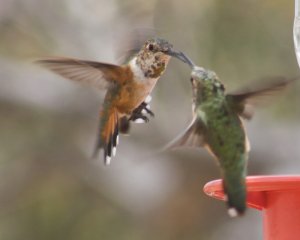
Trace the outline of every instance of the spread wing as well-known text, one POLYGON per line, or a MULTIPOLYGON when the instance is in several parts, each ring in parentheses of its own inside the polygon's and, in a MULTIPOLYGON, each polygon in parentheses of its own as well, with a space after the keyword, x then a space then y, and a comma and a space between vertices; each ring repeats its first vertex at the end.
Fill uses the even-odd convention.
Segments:
POLYGON ((49 58, 37 60, 36 63, 50 70, 59 75, 68 79, 95 87, 99 89, 104 89, 108 88, 111 83, 117 82, 122 73, 123 68, 120 66, 110 64, 91 61, 88 61, 70 58, 58 57, 52 57, 54 58, 49 58))
POLYGON ((254 107, 259 104, 264 102, 270 97, 278 94, 287 87, 287 85, 298 78, 288 79, 281 77, 276 77, 268 80, 268 82, 264 84, 258 84, 251 88, 246 88, 230 94, 227 94, 226 97, 231 108, 235 110, 240 116, 246 119, 251 119, 254 113, 254 107))
POLYGON ((205 140, 205 133, 206 129, 205 125, 201 120, 201 119, 195 117, 187 128, 173 140, 164 147, 163 150, 170 150, 185 146, 186 147, 202 147, 206 145, 205 140))

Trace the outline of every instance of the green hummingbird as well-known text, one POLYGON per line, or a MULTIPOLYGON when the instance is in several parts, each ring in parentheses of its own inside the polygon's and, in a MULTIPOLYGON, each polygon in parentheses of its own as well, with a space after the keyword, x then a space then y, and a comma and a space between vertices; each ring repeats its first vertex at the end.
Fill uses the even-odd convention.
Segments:
POLYGON ((94 156, 97 156, 100 149, 104 149, 104 160, 105 164, 110 164, 111 157, 115 155, 119 139, 119 132, 123 133, 127 133, 129 129, 129 121, 142 122, 148 121, 146 114, 154 115, 148 105, 151 100, 151 93, 157 81, 164 72, 172 55, 176 57, 179 53, 174 50, 172 44, 165 40, 160 38, 153 38, 146 41, 136 54, 135 53, 126 64, 120 65, 61 57, 54 57, 38 60, 37 63, 61 76, 76 82, 85 83, 94 87, 107 90, 103 105, 100 111, 100 120, 98 136, 98 140, 95 149, 94 156))
POLYGON ((195 65, 187 56, 182 53, 178 58, 188 64, 192 69, 190 81, 191 80, 193 96, 193 120, 185 131, 167 145, 164 149, 172 149, 183 146, 194 147, 203 147, 207 149, 210 154, 216 158, 221 170, 221 173, 225 198, 227 202, 229 215, 233 217, 244 213, 246 209, 246 190, 245 179, 247 172, 247 168, 248 154, 250 150, 250 145, 241 118, 250 120, 253 115, 253 107, 259 98, 278 92, 284 88, 291 81, 284 78, 279 78, 273 79, 272 83, 238 91, 235 93, 226 93, 225 88, 215 72, 211 71, 195 65))

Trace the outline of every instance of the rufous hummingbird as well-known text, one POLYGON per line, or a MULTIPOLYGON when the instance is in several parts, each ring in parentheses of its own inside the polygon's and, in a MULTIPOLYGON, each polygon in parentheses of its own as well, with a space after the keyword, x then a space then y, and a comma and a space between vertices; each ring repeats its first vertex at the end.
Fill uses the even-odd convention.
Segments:
POLYGON ((104 151, 104 160, 105 164, 110 164, 111 157, 115 155, 119 139, 119 132, 128 132, 129 120, 134 120, 139 122, 148 120, 146 113, 153 115, 147 104, 150 102, 151 98, 150 94, 158 80, 165 70, 171 56, 177 56, 178 52, 174 51, 172 45, 166 40, 159 38, 153 38, 146 41, 139 51, 131 58, 127 64, 119 65, 61 57, 54 57, 37 60, 37 63, 64 77, 77 82, 86 83, 100 89, 107 89, 102 108, 100 111, 100 119, 98 140, 95 149, 94 156, 98 156, 98 151, 102 148, 104 151))
POLYGON ((194 147, 203 147, 207 149, 210 154, 216 158, 221 170, 222 179, 224 192, 225 192, 229 215, 233 217, 244 213, 246 209, 246 190, 245 179, 247 172, 247 164, 250 145, 241 118, 250 119, 253 115, 253 107, 260 98, 280 91, 290 83, 293 79, 288 80, 284 78, 278 77, 267 84, 263 85, 261 83, 255 87, 245 89, 232 94, 226 93, 224 85, 220 81, 215 72, 203 68, 195 65, 185 54, 181 53, 180 59, 189 65, 192 69, 190 81, 191 80, 193 96, 193 120, 185 131, 167 145, 164 149, 172 149, 183 146, 194 147))

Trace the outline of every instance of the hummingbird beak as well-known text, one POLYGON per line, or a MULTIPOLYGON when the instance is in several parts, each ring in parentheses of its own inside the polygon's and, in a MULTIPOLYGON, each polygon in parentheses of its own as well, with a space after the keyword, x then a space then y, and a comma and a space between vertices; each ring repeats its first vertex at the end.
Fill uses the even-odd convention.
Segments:
POLYGON ((187 64, 188 64, 192 69, 195 65, 190 58, 186 56, 183 52, 170 49, 165 53, 168 55, 176 58, 187 64))

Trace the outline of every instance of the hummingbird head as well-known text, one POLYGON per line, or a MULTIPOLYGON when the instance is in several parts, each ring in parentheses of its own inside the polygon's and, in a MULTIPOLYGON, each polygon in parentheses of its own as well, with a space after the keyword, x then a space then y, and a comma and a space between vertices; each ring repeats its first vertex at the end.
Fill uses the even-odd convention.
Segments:
POLYGON ((152 38, 154 39, 150 39, 145 42, 144 47, 145 49, 154 54, 157 53, 155 54, 159 53, 160 55, 163 54, 165 55, 166 54, 168 55, 169 52, 172 51, 173 47, 174 46, 167 41, 161 38, 152 38))
POLYGON ((202 96, 202 100, 204 95, 206 97, 212 96, 213 97, 220 96, 224 95, 225 89, 224 85, 220 82, 218 77, 215 72, 205 69, 194 64, 192 60, 185 54, 182 52, 178 52, 174 51, 171 55, 177 58, 183 62, 187 64, 192 68, 191 77, 191 82, 192 84, 194 97, 198 96, 202 96))
POLYGON ((137 65, 141 68, 144 73, 145 77, 156 78, 160 76, 164 71, 173 53, 174 55, 176 51, 173 51, 173 46, 167 41, 163 39, 159 38, 155 38, 147 40, 139 52, 138 52, 136 61, 137 65))
POLYGON ((200 95, 202 101, 207 99, 211 97, 214 98, 221 96, 224 96, 225 88, 223 84, 219 81, 218 77, 215 72, 202 68, 203 67, 194 66, 191 75, 191 81, 193 89, 194 98, 198 98, 200 95))

